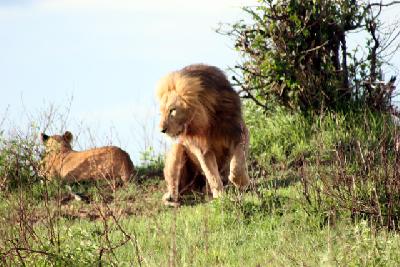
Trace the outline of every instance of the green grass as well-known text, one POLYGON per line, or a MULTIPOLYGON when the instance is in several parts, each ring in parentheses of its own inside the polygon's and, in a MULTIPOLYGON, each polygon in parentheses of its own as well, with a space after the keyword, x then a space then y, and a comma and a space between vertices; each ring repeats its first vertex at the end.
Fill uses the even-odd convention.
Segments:
MULTIPOLYGON (((32 224, 35 238, 27 238, 31 248, 38 251, 46 251, 49 255, 21 252, 28 266, 93 266, 98 265, 101 248, 118 247, 110 251, 104 251, 101 262, 105 265, 126 266, 155 266, 296 266, 396 266, 400 259, 400 238, 397 233, 371 228, 366 220, 352 221, 344 220, 331 221, 319 214, 308 214, 300 194, 300 186, 297 182, 288 186, 278 187, 270 183, 266 183, 258 189, 238 196, 231 188, 223 199, 206 202, 196 201, 176 209, 163 207, 160 201, 164 185, 163 181, 156 179, 150 179, 141 184, 132 184, 113 193, 114 199, 107 204, 102 204, 101 197, 89 204, 77 201, 72 201, 57 210, 55 196, 50 202, 51 213, 60 215, 55 221, 54 229, 60 241, 52 244, 49 238, 49 227, 43 202, 38 201, 27 209, 35 211, 35 216, 40 218, 32 224), (94 215, 101 209, 105 212, 112 210, 117 218, 118 223, 109 216, 104 220, 100 217, 88 216, 91 211, 94 215), (125 243, 127 233, 132 238, 125 243), (63 216, 69 212, 77 216, 63 216), (108 228, 107 238, 103 233, 108 228)), ((7 240, 21 235, 18 224, 11 226, 9 199, 16 196, 3 197, 0 207, 3 234, 0 236, 2 253, 7 251, 7 240)), ((18 257, 7 257, 4 262, 12 265, 21 263, 18 257)), ((96 192, 90 184, 87 192, 96 192)))

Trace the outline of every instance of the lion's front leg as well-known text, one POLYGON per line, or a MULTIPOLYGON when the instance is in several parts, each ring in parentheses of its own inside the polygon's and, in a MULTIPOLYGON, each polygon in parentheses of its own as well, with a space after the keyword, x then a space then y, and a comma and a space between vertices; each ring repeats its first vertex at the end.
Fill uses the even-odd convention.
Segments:
POLYGON ((248 186, 250 182, 247 169, 246 158, 245 153, 246 155, 246 149, 243 144, 239 143, 236 147, 230 162, 230 171, 228 179, 237 187, 241 189, 243 189, 248 186))
POLYGON ((184 146, 180 144, 174 144, 171 149, 167 155, 165 163, 164 171, 164 175, 167 186, 167 192, 163 195, 163 200, 166 205, 171 205, 175 206, 178 202, 179 198, 179 184, 185 174, 185 166, 187 159, 184 146))
POLYGON ((217 198, 222 195, 223 191, 223 185, 219 172, 215 154, 214 153, 209 151, 204 154, 199 150, 201 149, 194 149, 194 153, 200 164, 202 171, 203 171, 211 190, 213 197, 213 198, 217 198))

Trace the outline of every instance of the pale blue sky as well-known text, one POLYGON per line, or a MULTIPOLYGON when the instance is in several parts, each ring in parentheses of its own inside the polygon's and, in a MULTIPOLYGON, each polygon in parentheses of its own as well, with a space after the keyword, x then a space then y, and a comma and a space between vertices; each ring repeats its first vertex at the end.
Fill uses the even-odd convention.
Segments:
MULTIPOLYGON (((6 117, 2 127, 6 129, 26 127, 29 113, 36 119, 39 113, 51 104, 64 110, 73 95, 70 115, 65 128, 78 135, 77 148, 87 148, 94 144, 98 146, 113 143, 122 147, 130 153, 134 161, 138 162, 139 152, 149 145, 160 147, 161 140, 165 140, 154 127, 158 121, 158 109, 154 94, 154 88, 159 78, 170 71, 178 69, 188 64, 201 62, 216 65, 223 69, 233 66, 239 58, 232 48, 233 43, 230 39, 214 32, 220 22, 234 22, 244 17, 239 6, 255 4, 254 0, 204 0, 200 1, 172 0, 0 0, 0 121, 6 117), (94 137, 94 143, 88 140, 90 136, 94 137)), ((398 8, 385 16, 390 20, 395 19, 400 13, 398 8)), ((394 59, 395 66, 400 66, 398 59, 394 59)), ((50 135, 56 129, 48 129, 50 135)))
MULTIPOLYGON (((77 147, 85 148, 91 146, 89 136, 95 136, 94 144, 98 146, 109 143, 112 138, 114 143, 126 149, 137 163, 139 152, 147 145, 159 146, 159 142, 164 139, 153 126, 157 125, 158 117, 157 105, 154 95, 154 88, 159 78, 168 72, 192 63, 201 62, 217 65, 224 69, 234 64, 237 56, 229 39, 214 32, 220 22, 232 22, 242 17, 240 7, 245 1, 220 0, 192 1, 177 0, 161 1, 131 0, 46 0, 40 1, 16 0, 0 1, 0 85, 1 95, 0 114, 6 114, 7 120, 2 127, 25 127, 29 119, 26 113, 30 113, 35 119, 44 108, 52 104, 64 110, 69 100, 73 96, 71 111, 66 127, 78 136, 77 147)), ((56 129, 47 129, 51 135, 56 129)))

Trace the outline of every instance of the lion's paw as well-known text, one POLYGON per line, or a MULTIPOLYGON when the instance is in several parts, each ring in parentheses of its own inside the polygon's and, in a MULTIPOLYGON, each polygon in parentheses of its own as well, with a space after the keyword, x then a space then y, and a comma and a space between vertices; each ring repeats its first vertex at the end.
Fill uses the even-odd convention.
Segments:
POLYGON ((225 192, 222 190, 213 190, 212 194, 214 199, 220 198, 223 194, 225 192))
POLYGON ((179 201, 171 195, 172 194, 168 192, 164 194, 162 198, 164 205, 172 207, 179 207, 180 205, 179 201))

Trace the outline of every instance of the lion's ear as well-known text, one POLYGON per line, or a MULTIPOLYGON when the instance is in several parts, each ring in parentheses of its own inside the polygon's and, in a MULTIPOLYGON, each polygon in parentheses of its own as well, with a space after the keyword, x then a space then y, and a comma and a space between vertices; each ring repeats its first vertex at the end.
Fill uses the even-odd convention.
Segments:
POLYGON ((49 136, 47 134, 43 133, 39 134, 41 135, 41 140, 44 144, 49 138, 49 136))
POLYGON ((71 142, 73 138, 73 136, 71 132, 67 131, 66 131, 63 136, 64 140, 68 143, 72 143, 71 142))

